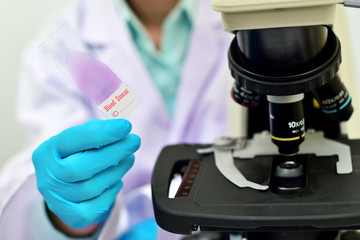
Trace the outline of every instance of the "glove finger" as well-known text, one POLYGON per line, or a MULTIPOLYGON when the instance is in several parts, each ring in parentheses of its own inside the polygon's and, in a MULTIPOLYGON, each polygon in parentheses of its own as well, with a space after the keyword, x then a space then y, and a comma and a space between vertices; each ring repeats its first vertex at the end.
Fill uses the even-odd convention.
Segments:
POLYGON ((87 180, 71 183, 60 181, 55 184, 52 184, 52 186, 57 186, 51 190, 57 193, 57 194, 62 196, 65 200, 73 202, 79 202, 88 200, 96 197, 100 195, 107 189, 112 186, 117 182, 121 180, 124 175, 132 166, 134 162, 134 155, 130 155, 116 166, 110 167, 88 179, 87 180))
POLYGON ((63 158, 72 154, 86 150, 91 149, 98 148, 105 145, 118 141, 125 137, 131 130, 131 126, 130 122, 124 119, 119 119, 101 120, 95 119, 87 122, 87 123, 69 128, 57 135, 52 137, 49 142, 55 149, 59 157, 63 158))
POLYGON ((56 161, 54 161, 54 165, 50 166, 50 170, 56 178, 62 181, 69 182, 75 182, 91 178, 91 177, 100 172, 112 166, 115 166, 119 164, 119 162, 125 159, 136 151, 140 146, 140 138, 136 135, 130 134, 121 140, 97 149, 93 149, 74 154, 71 155, 63 159, 59 159, 56 161))
MULTIPOLYGON (((86 227, 93 223, 98 219, 105 213, 110 210, 115 200, 117 195, 121 189, 123 185, 122 181, 120 181, 115 184, 109 188, 96 198, 91 199, 87 201, 76 203, 65 201, 66 207, 69 210, 65 216, 61 212, 58 216, 68 225, 74 228, 78 229, 86 227)), ((53 211, 55 214, 57 213, 53 211)))

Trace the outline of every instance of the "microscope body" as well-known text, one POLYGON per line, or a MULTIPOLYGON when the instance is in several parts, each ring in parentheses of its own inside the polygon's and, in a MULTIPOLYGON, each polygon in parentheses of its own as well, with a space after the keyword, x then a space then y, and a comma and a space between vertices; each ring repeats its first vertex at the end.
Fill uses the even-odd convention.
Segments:
MULTIPOLYGON (((345 1, 333 0, 292 1, 286 0, 211 0, 214 10, 221 12, 224 29, 235 34, 228 55, 230 72, 234 79, 231 96, 236 102, 248 108, 247 139, 223 137, 208 145, 178 145, 165 147, 159 157, 153 172, 152 188, 155 216, 159 226, 174 233, 189 234, 199 227, 205 231, 238 232, 281 232, 304 231, 303 239, 334 239, 338 230, 360 228, 360 194, 354 189, 360 179, 360 140, 349 140, 341 134, 339 123, 348 120, 352 114, 351 96, 337 73, 341 63, 341 44, 332 29, 335 19, 336 5, 345 1), (168 194, 172 178, 180 175, 182 179, 176 195, 170 198, 168 194)), ((281 239, 277 233, 261 239, 281 239)), ((282 239, 290 239, 286 234, 282 239)))
POLYGON ((341 44, 331 28, 335 20, 336 1, 266 1, 267 5, 262 1, 214 1, 212 6, 217 10, 222 11, 223 26, 226 30, 234 32, 236 36, 229 50, 229 62, 231 73, 235 80, 232 96, 238 103, 248 107, 256 106, 259 102, 260 97, 265 95, 269 104, 269 115, 271 136, 272 140, 279 148, 280 153, 289 155, 297 153, 305 135, 306 123, 304 116, 303 104, 304 94, 311 92, 316 106, 336 122, 345 121, 349 119, 353 111, 351 104, 351 97, 337 74, 341 61, 341 44), (258 19, 254 24, 254 16, 258 19))

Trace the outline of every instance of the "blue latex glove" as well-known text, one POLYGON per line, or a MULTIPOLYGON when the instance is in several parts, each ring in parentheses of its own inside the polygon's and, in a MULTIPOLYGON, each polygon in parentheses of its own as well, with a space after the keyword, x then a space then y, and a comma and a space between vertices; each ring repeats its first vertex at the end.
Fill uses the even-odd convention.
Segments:
POLYGON ((156 222, 154 218, 150 218, 150 219, 145 220, 136 224, 129 230, 120 237, 119 240, 155 240, 157 239, 158 227, 156 222))
POLYGON ((137 135, 129 134, 132 125, 126 120, 122 119, 113 119, 111 120, 92 120, 84 124, 67 129, 41 144, 34 152, 32 157, 37 179, 37 187, 44 198, 50 210, 69 226, 79 229, 87 226, 107 216, 112 207, 116 196, 123 186, 121 179, 126 172, 130 169, 134 161, 134 152, 140 147, 140 139, 137 135))

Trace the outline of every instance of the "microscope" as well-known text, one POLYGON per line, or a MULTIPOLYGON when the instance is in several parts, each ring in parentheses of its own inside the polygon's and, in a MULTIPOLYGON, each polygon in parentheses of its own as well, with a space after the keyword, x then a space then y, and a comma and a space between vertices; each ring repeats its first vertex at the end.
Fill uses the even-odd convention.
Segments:
POLYGON ((341 62, 341 44, 333 29, 336 5, 342 4, 360 7, 360 1, 322 0, 251 0, 212 0, 213 10, 221 12, 224 29, 234 34, 228 53, 229 68, 234 81, 230 96, 236 102, 248 108, 247 138, 224 137, 214 140, 213 144, 177 145, 165 147, 160 154, 154 169, 152 180, 152 190, 155 218, 160 227, 170 232, 187 235, 199 229, 203 232, 219 232, 218 238, 206 237, 200 239, 293 240, 339 240, 339 231, 360 229, 360 189, 355 188, 360 184, 360 140, 350 140, 340 132, 340 122, 347 121, 352 114, 351 96, 337 73, 341 62), (172 180, 179 175, 182 180, 174 197, 169 198, 169 190, 172 180))

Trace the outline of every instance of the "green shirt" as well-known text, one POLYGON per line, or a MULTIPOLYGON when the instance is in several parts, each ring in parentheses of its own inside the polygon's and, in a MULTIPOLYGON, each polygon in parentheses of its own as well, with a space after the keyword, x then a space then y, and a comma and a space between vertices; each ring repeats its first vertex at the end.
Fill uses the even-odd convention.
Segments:
POLYGON ((166 18, 162 26, 162 35, 160 49, 156 49, 156 46, 143 25, 127 4, 125 0, 119 0, 120 6, 120 10, 126 21, 132 38, 136 46, 143 63, 154 83, 163 97, 166 108, 170 117, 173 115, 174 105, 176 98, 177 90, 182 71, 190 37, 194 15, 195 5, 197 1, 193 0, 180 0, 176 7, 172 10, 166 18))

